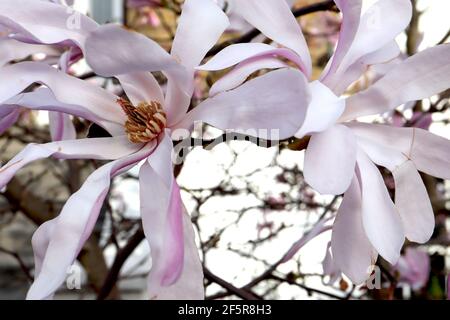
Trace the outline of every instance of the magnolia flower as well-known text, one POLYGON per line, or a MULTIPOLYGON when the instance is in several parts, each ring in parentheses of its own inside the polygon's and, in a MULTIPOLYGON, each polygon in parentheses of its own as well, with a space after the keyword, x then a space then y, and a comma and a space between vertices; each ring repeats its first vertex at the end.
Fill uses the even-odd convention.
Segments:
MULTIPOLYGON (((42 53, 53 56, 60 56, 58 63, 61 69, 67 71, 71 65, 81 58, 84 50, 84 42, 89 33, 99 26, 89 18, 77 13, 66 5, 71 5, 73 1, 59 0, 50 1, 22 0, 15 1, 5 0, 0 2, 0 25, 6 38, 0 39, 0 66, 13 61, 23 59, 35 53, 42 53), (78 23, 79 18, 80 29, 70 23, 78 23), (35 20, 37 15, 39 19, 35 20)), ((69 116, 61 113, 49 112, 49 121, 51 136, 53 141, 75 138, 75 129, 69 116)), ((19 106, 6 106, 0 114, 0 134, 16 122, 23 108, 19 106), (9 110, 8 114, 4 113, 9 110)))
POLYGON ((51 156, 61 159, 86 159, 113 160, 95 171, 77 192, 70 197, 59 216, 39 227, 32 240, 35 255, 36 277, 27 297, 31 299, 50 298, 65 279, 67 269, 73 262, 92 231, 113 178, 144 161, 139 171, 142 224, 151 249, 152 265, 148 281, 149 296, 154 299, 182 298, 187 299, 203 298, 202 268, 194 240, 193 228, 182 204, 179 189, 173 175, 172 156, 172 137, 178 139, 181 129, 192 129, 194 121, 204 121, 218 128, 239 130, 260 129, 268 131, 279 129, 280 138, 292 136, 305 114, 297 111, 299 103, 306 106, 309 102, 304 75, 296 70, 280 70, 249 82, 232 91, 218 95, 213 99, 207 100, 188 112, 194 81, 194 69, 228 26, 227 16, 210 0, 186 0, 170 55, 153 41, 139 34, 111 25, 97 28, 86 41, 86 58, 97 73, 117 76, 129 100, 122 99, 103 89, 80 80, 41 63, 27 62, 11 65, 0 70, 0 81, 5 84, 0 90, 0 103, 8 105, 21 105, 31 109, 58 111, 90 120, 110 133, 112 137, 62 141, 39 145, 31 144, 0 169, 0 186, 4 186, 20 168, 35 160, 51 156), (163 71, 168 79, 168 88, 165 96, 152 74, 141 70, 163 71), (19 94, 32 83, 40 83, 47 86, 30 93, 19 94), (288 120, 284 114, 293 114, 288 120))
POLYGON ((405 254, 401 256, 395 268, 399 272, 400 276, 400 282, 410 284, 413 290, 419 290, 423 288, 427 283, 429 278, 430 272, 430 259, 429 254, 416 248, 409 247, 405 249, 405 254))
MULTIPOLYGON (((434 224, 434 217, 431 205, 418 170, 437 177, 450 179, 450 142, 418 128, 400 128, 351 122, 361 116, 386 113, 405 103, 426 98, 450 88, 450 45, 442 45, 424 51, 393 66, 391 70, 367 90, 350 97, 338 97, 371 65, 390 61, 398 56, 400 52, 394 38, 409 24, 412 10, 410 0, 380 0, 361 16, 361 1, 335 0, 336 4, 344 15, 336 51, 319 80, 310 83, 311 103, 308 108, 305 120, 296 134, 298 138, 311 136, 305 157, 304 170, 305 181, 322 194, 345 194, 334 224, 331 245, 332 257, 338 268, 356 283, 364 282, 379 254, 393 265, 398 261, 405 236, 411 241, 426 242, 432 235, 434 224), (376 165, 384 166, 393 173, 396 187, 395 205, 391 199, 376 165)), ((251 73, 263 68, 284 68, 289 67, 276 57, 282 57, 289 60, 309 77, 311 73, 311 60, 305 40, 298 24, 285 3, 267 0, 238 1, 239 11, 245 19, 283 48, 257 43, 229 46, 203 66, 200 70, 219 70, 238 64, 231 72, 214 84, 211 90, 212 95, 229 90, 243 82, 251 73)))

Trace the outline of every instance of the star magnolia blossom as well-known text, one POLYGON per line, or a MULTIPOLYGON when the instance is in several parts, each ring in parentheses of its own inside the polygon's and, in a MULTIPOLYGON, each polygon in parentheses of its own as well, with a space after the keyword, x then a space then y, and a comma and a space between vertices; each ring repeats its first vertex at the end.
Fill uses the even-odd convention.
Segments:
POLYGON ((0 69, 0 104, 21 106, 32 109, 56 111, 74 115, 92 121, 109 132, 112 137, 61 141, 41 145, 31 144, 0 169, 0 187, 5 186, 20 168, 35 160, 51 156, 61 159, 87 159, 112 160, 89 176, 79 191, 71 196, 58 217, 41 225, 33 236, 32 243, 35 256, 36 274, 35 280, 28 293, 27 299, 42 299, 51 297, 66 277, 66 270, 73 262, 91 233, 109 189, 111 179, 144 161, 139 173, 142 224, 151 249, 152 263, 148 284, 149 296, 153 299, 203 299, 203 273, 195 243, 192 225, 181 201, 179 189, 173 175, 172 155, 173 145, 171 137, 177 131, 191 129, 195 121, 204 121, 218 128, 239 130, 260 129, 268 131, 279 129, 280 138, 287 138, 294 134, 305 117, 306 107, 310 102, 306 80, 302 73, 294 70, 279 70, 251 81, 235 89, 205 101, 188 113, 188 109, 194 85, 194 69, 228 26, 228 20, 224 13, 211 0, 186 0, 170 55, 153 41, 139 34, 111 25, 99 27, 86 38, 86 58, 97 73, 117 76, 129 100, 125 100, 101 88, 70 76, 47 65, 35 62, 23 62, 0 69), (141 70, 163 71, 169 80, 165 96, 152 74, 141 70), (46 85, 30 93, 20 93, 34 82, 46 85), (298 112, 298 103, 304 105, 305 112, 298 112), (285 114, 292 114, 287 120, 285 114))
MULTIPOLYGON (((83 55, 85 39, 89 33, 98 27, 97 23, 89 18, 81 15, 75 17, 76 12, 66 6, 72 5, 74 1, 58 0, 44 0, 40 1, 32 0, 21 0, 15 1, 5 0, 0 2, 0 33, 4 33, 4 37, 0 39, 0 67, 14 60, 21 60, 33 54, 42 53, 52 56, 60 56, 58 63, 61 69, 67 71, 71 65, 80 59, 83 55), (70 22, 77 22, 78 17, 82 28, 70 27, 70 22), (37 22, 35 16, 41 17, 37 22), (57 51, 65 51, 62 55, 57 51), (28 14, 33 11, 33 15, 28 14)), ((75 138, 75 130, 69 116, 61 113, 49 112, 49 121, 52 140, 56 141, 75 138)), ((22 110, 21 106, 6 106, 2 108, 0 127, 0 132, 3 132, 16 122, 22 110), (8 110, 8 115, 3 114, 8 110)), ((50 59, 48 63, 53 63, 50 59)))
POLYGON ((417 248, 408 247, 405 251, 404 255, 401 256, 395 268, 400 274, 400 281, 407 284, 411 285, 413 290, 419 290, 426 286, 430 276, 430 257, 427 252, 422 251, 417 248))
MULTIPOLYGON (((434 226, 434 215, 426 190, 418 171, 450 180, 450 141, 417 128, 402 128, 353 122, 360 116, 382 114, 410 101, 420 100, 441 92, 450 87, 450 45, 446 44, 429 49, 394 65, 392 69, 367 90, 350 97, 340 97, 349 85, 358 79, 369 66, 390 61, 401 53, 394 39, 408 24, 411 18, 412 9, 410 0, 380 0, 361 16, 361 1, 335 0, 343 15, 343 20, 336 50, 320 79, 309 84, 312 100, 308 108, 305 121, 295 136, 299 138, 311 136, 305 157, 304 170, 305 180, 320 193, 337 195, 345 193, 333 227, 331 246, 332 262, 355 283, 363 282, 379 254, 393 265, 398 261, 405 237, 412 241, 423 243, 431 237, 434 226), (384 166, 393 173, 396 187, 395 204, 391 200, 383 179, 376 165, 384 166), (376 19, 382 16, 382 21, 376 19)), ((242 16, 269 38, 283 47, 281 48, 259 43, 241 44, 227 47, 199 69, 204 70, 219 70, 238 65, 215 84, 210 91, 212 95, 229 90, 240 84, 252 73, 263 68, 284 68, 289 67, 277 57, 287 58, 309 77, 311 73, 311 61, 305 40, 296 20, 285 3, 271 0, 249 0, 236 3, 242 16)))

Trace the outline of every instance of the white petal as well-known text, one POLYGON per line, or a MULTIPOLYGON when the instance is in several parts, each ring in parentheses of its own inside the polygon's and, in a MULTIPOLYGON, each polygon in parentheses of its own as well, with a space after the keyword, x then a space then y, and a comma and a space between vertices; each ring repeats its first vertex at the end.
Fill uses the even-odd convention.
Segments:
POLYGON ((362 219, 362 208, 361 189, 358 181, 355 175, 349 188, 344 195, 344 197, 336 216, 333 227, 331 245, 333 260, 337 267, 356 284, 360 284, 367 279, 370 273, 370 267, 375 263, 372 259, 373 248, 364 231, 362 219))
POLYGON ((417 170, 412 161, 407 161, 392 172, 395 180, 395 204, 400 214, 405 232, 406 237, 411 241, 421 243, 427 242, 431 237, 433 233, 435 224, 433 209, 424 184, 417 170))
POLYGON ((372 245, 379 254, 391 264, 395 264, 400 256, 400 251, 403 245, 405 236, 400 216, 393 203, 385 186, 383 178, 377 167, 373 164, 365 153, 361 149, 358 153, 357 162, 360 175, 360 181, 362 193, 362 219, 365 232, 372 245))
POLYGON ((304 173, 305 181, 313 187, 314 189, 323 194, 331 194, 338 195, 344 193, 350 185, 354 173, 356 161, 356 139, 351 130, 342 125, 336 125, 325 131, 312 136, 305 154, 304 173))

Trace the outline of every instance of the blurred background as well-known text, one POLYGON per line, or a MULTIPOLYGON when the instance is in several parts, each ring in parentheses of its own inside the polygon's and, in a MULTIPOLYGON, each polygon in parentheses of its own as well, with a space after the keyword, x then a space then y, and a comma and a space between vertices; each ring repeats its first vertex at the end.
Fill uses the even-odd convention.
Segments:
MULTIPOLYGON (((450 183, 423 175, 436 214, 436 228, 432 239, 424 246, 406 242, 401 261, 397 266, 391 266, 381 259, 377 263, 381 271, 381 289, 371 290, 364 286, 355 286, 345 277, 324 275, 324 261, 332 232, 325 232, 307 244, 289 262, 279 263, 293 243, 308 233, 320 219, 334 216, 342 198, 321 196, 304 183, 302 172, 304 151, 295 151, 298 145, 286 143, 279 147, 263 148, 248 142, 236 141, 219 145, 211 150, 196 148, 191 151, 182 165, 175 167, 183 198, 195 225, 197 240, 204 266, 206 295, 210 299, 446 299, 446 276, 450 267, 450 183)), ((140 229, 137 169, 115 180, 93 234, 79 256, 77 265, 83 273, 81 289, 60 288, 56 299, 146 299, 146 276, 151 266, 148 247, 140 229)), ((79 188, 86 176, 103 163, 96 161, 69 161, 45 160, 24 168, 0 195, 0 299, 23 299, 33 276, 33 258, 30 240, 36 226, 57 215, 68 196, 79 188)), ((183 0, 74 0, 73 8, 89 15, 100 23, 116 22, 149 36, 169 51, 183 0)), ((413 0, 415 11, 410 27, 397 38, 405 57, 432 46, 449 41, 450 21, 450 2, 441 0, 413 0)), ((449 138, 450 91, 441 95, 404 107, 382 119, 398 126, 417 126, 449 138)), ((313 57, 315 76, 319 75, 333 52, 340 26, 341 17, 334 9, 306 15, 299 18, 313 57)), ((48 114, 44 112, 23 112, 19 122, 0 138, 0 158, 3 164, 30 142, 48 142, 48 114)), ((232 25, 221 41, 234 39, 250 31, 251 27, 237 17, 227 0, 218 0, 230 17, 232 25)), ((122 90, 114 80, 95 77, 81 60, 70 70, 74 75, 110 89, 117 93, 122 90)), ((211 85, 221 75, 198 73, 194 104, 205 98, 211 85)), ((375 80, 373 69, 366 74, 349 89, 357 93, 375 80)), ((73 118, 79 137, 85 137, 90 124, 80 119, 73 118)), ((293 10, 324 1, 293 1, 293 10)), ((393 179, 385 173, 386 183, 393 192, 393 179)), ((216 135, 215 129, 207 128, 207 134, 216 135)), ((364 0, 365 8, 376 0, 364 0)))

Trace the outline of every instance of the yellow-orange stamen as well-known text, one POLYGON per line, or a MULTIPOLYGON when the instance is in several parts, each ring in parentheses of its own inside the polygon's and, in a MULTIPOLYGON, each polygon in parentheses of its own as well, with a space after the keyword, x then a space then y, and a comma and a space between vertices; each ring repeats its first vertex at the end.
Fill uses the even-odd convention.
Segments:
POLYGON ((157 137, 164 129, 167 123, 167 117, 160 103, 152 100, 150 103, 144 102, 139 103, 136 107, 126 100, 124 99, 119 99, 118 102, 126 114, 128 118, 125 124, 125 129, 129 140, 134 143, 144 143, 149 142, 157 137))

